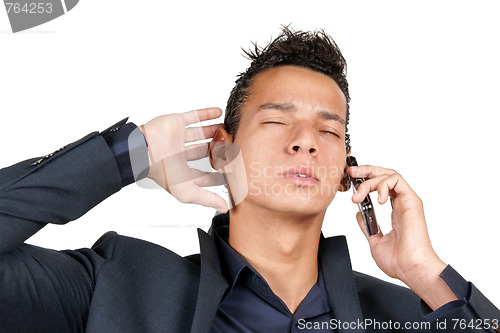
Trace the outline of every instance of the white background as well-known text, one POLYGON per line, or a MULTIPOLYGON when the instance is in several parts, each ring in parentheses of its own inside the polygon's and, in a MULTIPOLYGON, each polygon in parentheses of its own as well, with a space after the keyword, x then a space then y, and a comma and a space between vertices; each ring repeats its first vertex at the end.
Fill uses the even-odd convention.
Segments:
MULTIPOLYGON (((248 48, 257 40, 262 46, 277 35, 281 24, 291 24, 294 29, 312 30, 323 28, 335 38, 347 60, 351 98, 351 132, 353 152, 358 161, 397 169, 423 200, 430 234, 435 249, 444 261, 451 264, 496 304, 500 305, 498 250, 499 216, 498 143, 500 55, 499 41, 500 23, 494 2, 428 1, 411 2, 389 1, 176 1, 82 0, 73 10, 58 19, 22 33, 12 34, 5 11, 0 9, 0 166, 7 166, 24 159, 46 154, 93 131, 102 130, 126 116, 139 125, 158 115, 212 106, 224 107, 237 74, 249 65, 240 48, 248 48)), ((196 227, 207 229, 214 210, 179 204, 166 192, 142 189, 132 184, 96 207, 83 217, 65 226, 49 226, 30 239, 31 243, 58 249, 88 247, 108 230, 156 242, 183 255, 198 252, 196 227)), ((350 202, 350 192, 338 194, 328 212, 324 227, 324 235, 346 234, 348 240, 354 269, 389 280, 373 263, 366 242, 355 221, 356 206, 350 202)), ((390 229, 390 209, 376 206, 382 230, 390 229)))

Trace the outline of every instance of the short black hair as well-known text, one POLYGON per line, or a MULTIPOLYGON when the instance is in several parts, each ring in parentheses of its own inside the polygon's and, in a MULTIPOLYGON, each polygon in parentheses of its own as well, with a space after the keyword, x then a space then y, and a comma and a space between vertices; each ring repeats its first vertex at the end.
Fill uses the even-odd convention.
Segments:
POLYGON ((238 128, 241 115, 240 111, 242 106, 247 100, 249 93, 249 89, 253 82, 254 77, 261 72, 269 68, 290 65, 307 68, 324 74, 332 78, 338 85, 344 94, 347 102, 346 112, 345 139, 346 151, 350 152, 350 138, 346 131, 349 120, 349 104, 350 100, 346 72, 347 65, 342 53, 333 39, 323 30, 311 32, 295 31, 284 25, 279 36, 272 41, 264 48, 259 48, 255 42, 253 50, 243 51, 252 64, 245 72, 240 73, 231 92, 227 103, 224 122, 225 128, 228 133, 233 134, 233 140, 238 128))

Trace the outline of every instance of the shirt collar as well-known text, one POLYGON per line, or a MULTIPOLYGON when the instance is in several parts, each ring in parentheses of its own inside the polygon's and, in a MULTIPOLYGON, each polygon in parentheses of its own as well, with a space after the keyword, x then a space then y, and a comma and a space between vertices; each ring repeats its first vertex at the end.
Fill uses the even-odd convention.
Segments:
POLYGON ((222 273, 228 282, 230 286, 233 286, 241 272, 246 267, 256 274, 260 276, 260 275, 250 264, 246 259, 237 252, 228 244, 229 230, 229 225, 218 226, 214 231, 215 237, 215 242, 221 259, 221 263, 222 273))
MULTIPOLYGON (((261 283, 265 281, 262 276, 258 273, 246 259, 232 248, 228 243, 229 229, 229 225, 218 225, 213 232, 215 241, 221 261, 222 274, 226 279, 229 285, 225 295, 227 296, 234 287, 241 275, 246 275, 242 278, 251 279, 252 277, 247 274, 242 273, 247 270, 253 272, 252 275, 260 278, 261 283)), ((299 307, 296 314, 305 317, 311 317, 331 311, 329 303, 322 271, 320 264, 318 262, 318 281, 312 288, 299 307)), ((261 285, 261 297, 265 298, 270 302, 270 298, 266 296, 265 287, 261 285)), ((260 284, 253 284, 254 288, 260 284)), ((275 307, 279 307, 276 303, 275 307)))

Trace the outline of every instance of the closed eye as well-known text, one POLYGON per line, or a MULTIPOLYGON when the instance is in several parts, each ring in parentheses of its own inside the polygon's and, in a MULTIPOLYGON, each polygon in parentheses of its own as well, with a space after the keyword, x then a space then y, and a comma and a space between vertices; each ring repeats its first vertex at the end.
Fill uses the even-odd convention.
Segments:
POLYGON ((340 137, 337 133, 330 131, 320 131, 323 133, 330 134, 328 135, 333 135, 340 138, 340 137))
POLYGON ((285 123, 276 121, 266 121, 261 124, 278 124, 285 125, 285 123))

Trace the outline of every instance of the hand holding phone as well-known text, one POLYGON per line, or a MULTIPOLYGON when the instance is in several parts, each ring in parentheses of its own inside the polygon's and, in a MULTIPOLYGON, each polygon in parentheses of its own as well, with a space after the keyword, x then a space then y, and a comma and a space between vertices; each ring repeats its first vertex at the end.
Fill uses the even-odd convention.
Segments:
MULTIPOLYGON (((359 209, 366 229, 369 236, 373 236, 379 232, 379 230, 374 210, 371 199, 369 193, 362 202, 358 204, 359 209)), ((357 189, 361 183, 362 183, 366 180, 363 178, 357 178, 351 177, 348 173, 348 178, 352 185, 354 193, 356 193, 357 189)), ((356 158, 352 156, 348 156, 346 160, 348 167, 354 166, 358 166, 356 158)))

